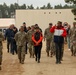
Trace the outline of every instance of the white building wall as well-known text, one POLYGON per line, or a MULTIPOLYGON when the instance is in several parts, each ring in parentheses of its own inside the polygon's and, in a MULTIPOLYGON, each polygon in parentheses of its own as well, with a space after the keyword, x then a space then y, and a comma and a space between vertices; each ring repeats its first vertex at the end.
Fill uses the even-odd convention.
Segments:
POLYGON ((27 26, 30 26, 36 24, 36 23, 40 25, 39 26, 42 28, 43 32, 45 28, 47 28, 49 23, 52 22, 54 26, 57 22, 57 21, 68 22, 71 26, 74 21, 74 16, 71 11, 71 9, 51 9, 49 10, 16 10, 16 25, 18 28, 23 24, 21 23, 26 22, 27 26))
POLYGON ((15 19, 9 18, 1 18, 0 21, 0 28, 3 27, 8 27, 12 24, 15 24, 15 19))
POLYGON ((0 18, 0 31, 4 33, 7 28, 10 28, 8 27, 12 24, 15 24, 15 19, 13 18, 0 18))

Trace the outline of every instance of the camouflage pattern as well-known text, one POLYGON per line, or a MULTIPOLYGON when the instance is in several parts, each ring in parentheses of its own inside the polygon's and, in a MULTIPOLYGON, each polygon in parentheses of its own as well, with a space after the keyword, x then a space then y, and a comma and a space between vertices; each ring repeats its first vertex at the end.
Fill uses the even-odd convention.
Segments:
POLYGON ((49 56, 49 52, 51 49, 50 50, 51 46, 50 48, 51 45, 53 33, 50 32, 50 27, 49 27, 45 29, 44 36, 44 40, 46 37, 46 48, 47 56, 49 56))
POLYGON ((2 54, 3 54, 2 50, 3 46, 2 47, 2 42, 4 39, 4 37, 2 33, 0 31, 0 66, 2 63, 2 54))
POLYGON ((71 33, 72 34, 71 39, 71 45, 72 55, 74 55, 75 57, 76 53, 76 28, 73 28, 73 29, 71 33))
POLYGON ((72 56, 75 55, 76 52, 75 51, 76 44, 75 43, 76 39, 75 35, 76 37, 76 27, 72 27, 74 28, 71 28, 71 30, 70 34, 71 32, 70 36, 70 40, 71 48, 72 56))
POLYGON ((32 34, 36 31, 32 30, 29 30, 27 34, 28 38, 28 45, 30 56, 31 58, 33 56, 34 58, 34 45, 32 41, 32 34))
POLYGON ((50 52, 51 58, 54 54, 55 56, 56 49, 55 48, 55 44, 53 38, 55 37, 52 37, 52 39, 50 48, 51 50, 50 52))
POLYGON ((20 63, 22 63, 23 65, 25 58, 25 46, 27 39, 27 34, 23 31, 24 32, 18 31, 20 32, 16 33, 15 38, 17 46, 18 56, 20 63))

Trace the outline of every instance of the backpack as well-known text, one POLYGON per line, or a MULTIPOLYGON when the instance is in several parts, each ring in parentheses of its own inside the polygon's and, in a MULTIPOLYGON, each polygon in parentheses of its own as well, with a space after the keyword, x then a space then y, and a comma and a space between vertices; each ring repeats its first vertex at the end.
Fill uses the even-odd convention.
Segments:
POLYGON ((35 40, 38 41, 40 38, 41 37, 41 33, 39 32, 35 32, 34 35, 35 40))

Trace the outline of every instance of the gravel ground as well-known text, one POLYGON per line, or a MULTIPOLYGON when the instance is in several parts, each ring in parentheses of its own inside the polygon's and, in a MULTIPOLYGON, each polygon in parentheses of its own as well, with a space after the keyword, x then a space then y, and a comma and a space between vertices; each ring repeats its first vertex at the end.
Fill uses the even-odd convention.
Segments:
POLYGON ((51 57, 47 57, 46 55, 45 46, 45 42, 44 42, 42 50, 41 63, 39 63, 35 62, 35 59, 34 58, 30 58, 29 56, 29 52, 26 56, 25 63, 24 64, 20 64, 18 61, 18 58, 16 54, 14 55, 13 55, 9 53, 7 53, 6 44, 6 42, 4 42, 3 45, 4 46, 3 49, 3 59, 2 70, 0 71, 0 75, 76 75, 76 57, 72 57, 71 54, 71 53, 69 50, 68 52, 67 45, 65 45, 64 57, 63 58, 62 64, 55 64, 55 57, 54 55, 51 59, 51 57))

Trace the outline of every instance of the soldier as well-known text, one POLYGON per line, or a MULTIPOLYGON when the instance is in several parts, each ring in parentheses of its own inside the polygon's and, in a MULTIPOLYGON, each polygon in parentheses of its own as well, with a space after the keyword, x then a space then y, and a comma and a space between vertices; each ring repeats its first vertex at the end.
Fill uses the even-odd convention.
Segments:
POLYGON ((73 47, 74 43, 73 44, 75 34, 76 26, 76 22, 73 22, 73 27, 71 28, 70 35, 70 39, 71 41, 70 42, 71 46, 70 44, 71 48, 70 46, 72 54, 73 57, 74 53, 73 47))
POLYGON ((32 39, 32 35, 34 32, 34 26, 31 26, 31 31, 30 29, 27 33, 28 39, 28 46, 30 55, 30 59, 32 57, 34 57, 34 48, 32 47, 34 47, 32 39))
POLYGON ((47 55, 49 58, 49 53, 51 44, 52 38, 53 33, 50 33, 50 28, 52 27, 52 23, 49 23, 49 27, 45 29, 44 36, 44 42, 46 37, 46 49, 47 55))
POLYGON ((52 38, 50 49, 51 49, 50 54, 52 58, 53 54, 54 56, 56 51, 55 46, 54 39, 54 35, 53 33, 52 38))
POLYGON ((3 55, 2 48, 2 42, 4 39, 4 37, 2 33, 0 31, 0 69, 1 71, 2 59, 2 53, 3 55))
MULTIPOLYGON (((24 27, 24 30, 27 34, 28 31, 26 25, 26 23, 24 21, 22 26, 24 27)), ((25 44, 25 48, 26 48, 25 50, 27 55, 27 47, 28 42, 26 42, 25 44)))
POLYGON ((21 26, 20 30, 17 34, 16 32, 15 39, 17 44, 17 48, 19 61, 21 64, 24 64, 25 56, 25 44, 27 39, 27 35, 25 31, 24 33, 24 28, 25 27, 21 26))
POLYGON ((39 29, 42 33, 42 30, 37 23, 36 25, 35 23, 35 28, 38 27, 39 27, 39 29))
POLYGON ((75 57, 76 53, 76 30, 75 28, 73 35, 72 34, 73 37, 72 38, 73 50, 73 54, 75 57))

